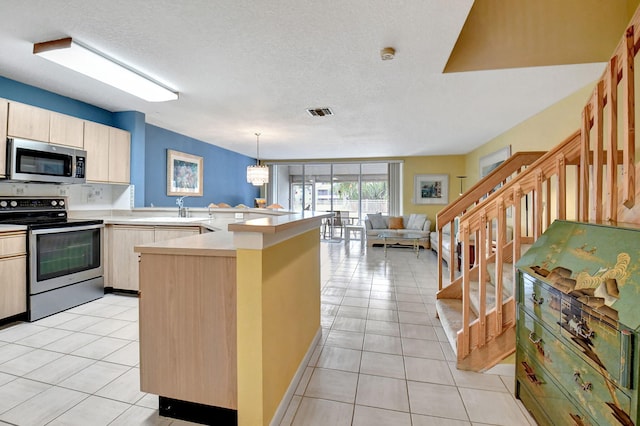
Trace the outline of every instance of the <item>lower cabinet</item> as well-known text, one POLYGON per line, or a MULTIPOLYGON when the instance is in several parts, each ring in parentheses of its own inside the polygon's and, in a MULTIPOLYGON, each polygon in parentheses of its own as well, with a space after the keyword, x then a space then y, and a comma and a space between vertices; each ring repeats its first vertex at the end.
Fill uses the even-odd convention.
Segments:
POLYGON ((0 319, 6 318, 26 312, 27 291, 26 286, 26 236, 24 232, 9 232, 5 233, 0 233, 0 278, 0 319))
POLYGON ((139 254, 134 252, 133 248, 138 245, 188 236, 200 233, 200 228, 193 226, 153 226, 131 225, 108 225, 108 262, 105 285, 120 290, 139 291, 139 281, 138 272, 139 254))

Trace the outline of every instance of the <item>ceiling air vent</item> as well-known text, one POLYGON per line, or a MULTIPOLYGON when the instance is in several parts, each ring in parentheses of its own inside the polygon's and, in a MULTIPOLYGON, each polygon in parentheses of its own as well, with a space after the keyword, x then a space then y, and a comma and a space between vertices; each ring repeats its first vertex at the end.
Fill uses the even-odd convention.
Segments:
POLYGON ((333 112, 328 108, 316 108, 314 109, 307 109, 307 112, 312 116, 316 117, 329 116, 333 115, 333 112))

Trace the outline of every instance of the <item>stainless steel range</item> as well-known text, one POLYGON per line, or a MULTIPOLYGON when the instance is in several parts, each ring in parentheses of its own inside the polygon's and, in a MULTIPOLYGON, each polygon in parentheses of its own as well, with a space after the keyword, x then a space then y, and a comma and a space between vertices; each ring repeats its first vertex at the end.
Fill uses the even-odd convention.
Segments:
POLYGON ((68 219, 65 197, 0 197, 0 223, 5 224, 27 225, 28 266, 27 270, 28 318, 33 321, 90 301, 102 297, 104 293, 103 266, 103 253, 102 244, 104 225, 102 220, 90 220, 68 219))

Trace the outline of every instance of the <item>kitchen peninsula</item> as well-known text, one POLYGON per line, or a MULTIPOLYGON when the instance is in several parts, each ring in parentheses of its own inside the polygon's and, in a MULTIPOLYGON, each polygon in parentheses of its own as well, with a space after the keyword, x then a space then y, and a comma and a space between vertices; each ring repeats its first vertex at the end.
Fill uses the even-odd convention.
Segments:
POLYGON ((209 233, 136 246, 135 250, 140 254, 140 370, 142 391, 160 395, 160 411, 163 415, 210 423, 213 419, 221 424, 233 424, 246 425, 267 425, 282 415, 320 335, 320 247, 319 228, 324 214, 306 212, 253 219, 228 225, 228 231, 209 233))

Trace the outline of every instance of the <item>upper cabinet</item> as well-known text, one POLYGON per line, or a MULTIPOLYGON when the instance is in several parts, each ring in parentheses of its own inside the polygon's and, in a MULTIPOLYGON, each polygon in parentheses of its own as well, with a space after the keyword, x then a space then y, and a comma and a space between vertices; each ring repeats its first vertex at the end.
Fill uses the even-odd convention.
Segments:
MULTIPOLYGON (((32 106, 0 99, 0 153, 6 152, 6 137, 14 137, 35 140, 87 150, 86 180, 92 182, 130 184, 130 133, 124 130, 81 119, 32 106)), ((0 160, 0 177, 6 177, 6 168, 4 156, 0 160)))
POLYGON ((50 111, 32 106, 14 102, 9 102, 8 125, 8 136, 16 137, 48 142, 49 140, 49 127, 50 111))
POLYGON ((97 182, 130 184, 130 132, 96 123, 90 122, 85 122, 84 129, 84 148, 87 152, 87 160, 86 175, 87 181, 97 182))
POLYGON ((83 133, 84 121, 78 118, 54 112, 44 109, 24 104, 13 102, 9 102, 8 125, 8 136, 47 142, 55 144, 68 146, 83 149, 83 133))
POLYGON ((0 98, 0 178, 6 177, 6 155, 3 153, 6 153, 7 125, 8 107, 8 101, 0 98))
POLYGON ((86 177, 87 181, 100 182, 109 182, 109 127, 104 125, 92 122, 85 122, 84 127, 84 148, 87 152, 86 177))
POLYGON ((109 181, 115 183, 119 183, 130 184, 130 139, 131 141, 130 132, 115 128, 110 128, 109 137, 109 181))
POLYGON ((51 112, 50 114, 49 129, 49 142, 54 144, 65 145, 82 149, 83 145, 84 121, 78 118, 62 114, 51 112))

